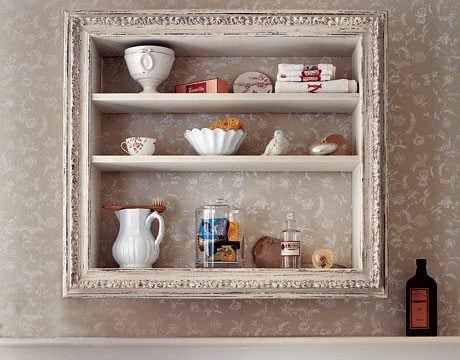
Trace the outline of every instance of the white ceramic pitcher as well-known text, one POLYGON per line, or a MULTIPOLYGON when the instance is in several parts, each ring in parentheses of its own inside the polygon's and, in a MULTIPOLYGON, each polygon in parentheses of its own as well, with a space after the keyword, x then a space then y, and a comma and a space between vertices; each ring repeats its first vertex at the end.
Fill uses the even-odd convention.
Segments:
POLYGON ((159 255, 159 246, 164 236, 164 220, 162 216, 155 211, 151 213, 150 209, 133 208, 119 210, 115 212, 120 224, 120 229, 112 249, 113 256, 121 268, 150 268, 157 259, 159 255), (158 233, 155 239, 150 230, 153 219, 157 219, 159 223, 158 233))

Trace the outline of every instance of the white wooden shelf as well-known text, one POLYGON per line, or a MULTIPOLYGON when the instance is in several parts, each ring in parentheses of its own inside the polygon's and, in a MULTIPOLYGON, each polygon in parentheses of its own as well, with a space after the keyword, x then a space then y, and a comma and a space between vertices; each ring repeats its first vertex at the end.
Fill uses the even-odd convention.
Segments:
POLYGON ((121 360, 130 359, 150 359, 154 353, 157 359, 178 359, 199 360, 212 358, 208 354, 219 353, 219 360, 237 359, 241 360, 256 359, 272 360, 283 359, 305 359, 308 352, 310 359, 369 359, 378 360, 397 359, 412 360, 435 359, 456 359, 460 350, 460 336, 416 337, 378 337, 374 336, 360 337, 327 337, 323 336, 301 337, 280 336, 276 337, 221 337, 153 338, 62 337, 54 338, 0 338, 0 356, 4 359, 24 360, 33 358, 38 359, 71 359, 76 360, 99 359, 121 360))
POLYGON ((251 94, 228 93, 210 94, 155 93, 92 93, 93 104, 103 113, 348 113, 352 113, 359 101, 359 93, 339 93, 293 94, 289 93, 251 94))
POLYGON ((359 165, 360 161, 359 156, 354 155, 348 156, 312 156, 306 155, 270 156, 246 155, 222 156, 178 155, 126 156, 101 155, 92 157, 92 163, 101 170, 106 171, 275 171, 352 171, 359 165))

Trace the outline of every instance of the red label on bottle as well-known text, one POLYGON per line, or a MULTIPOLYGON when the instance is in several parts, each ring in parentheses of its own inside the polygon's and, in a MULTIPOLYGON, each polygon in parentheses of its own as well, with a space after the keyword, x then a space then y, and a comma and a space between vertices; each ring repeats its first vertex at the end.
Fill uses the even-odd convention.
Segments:
POLYGON ((410 290, 410 329, 429 329, 429 288, 414 288, 410 290))

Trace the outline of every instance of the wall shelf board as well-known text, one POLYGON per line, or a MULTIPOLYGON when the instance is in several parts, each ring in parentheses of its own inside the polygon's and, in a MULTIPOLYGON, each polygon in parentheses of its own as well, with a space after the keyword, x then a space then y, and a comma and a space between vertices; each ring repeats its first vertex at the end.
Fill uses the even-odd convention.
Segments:
POLYGON ((93 93, 92 98, 93 103, 101 113, 347 113, 351 115, 359 101, 359 93, 347 93, 283 94, 248 94, 230 93, 208 94, 154 93, 93 93))
POLYGON ((121 156, 106 155, 92 156, 92 163, 99 169, 103 171, 269 171, 273 172, 282 171, 351 171, 357 167, 360 163, 359 156, 354 155, 346 156, 311 156, 307 155, 269 156, 250 155, 218 156, 183 155, 121 156))
POLYGON ((288 359, 303 359, 307 353, 312 358, 345 359, 344 354, 350 359, 371 359, 375 360, 398 359, 412 360, 417 359, 455 359, 460 351, 460 336, 416 337, 364 336, 309 336, 296 337, 290 336, 264 337, 161 337, 150 338, 94 337, 4 338, 0 338, 0 354, 6 359, 50 358, 51 353, 56 360, 69 358, 74 360, 101 359, 121 360, 130 359, 150 359, 154 353, 157 359, 177 359, 200 360, 208 357, 210 353, 229 354, 225 357, 220 355, 220 359, 238 359, 242 360, 262 358, 268 360, 283 358, 288 359))

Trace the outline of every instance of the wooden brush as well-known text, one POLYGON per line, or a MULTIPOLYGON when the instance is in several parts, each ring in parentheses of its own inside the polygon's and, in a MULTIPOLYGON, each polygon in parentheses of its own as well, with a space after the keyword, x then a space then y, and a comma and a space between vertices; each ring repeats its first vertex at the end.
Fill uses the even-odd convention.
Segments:
POLYGON ((130 204, 125 205, 107 204, 102 206, 103 209, 113 211, 118 211, 124 209, 132 209, 134 208, 149 209, 152 211, 156 211, 159 213, 166 211, 166 207, 164 204, 164 200, 161 198, 157 197, 152 200, 150 205, 134 205, 130 204))

